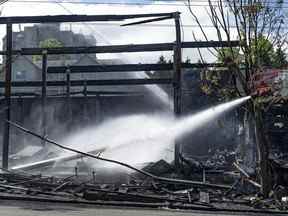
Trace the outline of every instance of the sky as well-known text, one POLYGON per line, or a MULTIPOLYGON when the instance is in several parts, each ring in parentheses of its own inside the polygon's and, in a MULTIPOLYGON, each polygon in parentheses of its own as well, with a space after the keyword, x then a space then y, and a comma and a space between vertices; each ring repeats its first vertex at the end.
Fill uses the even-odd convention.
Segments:
MULTIPOLYGON (((177 11, 181 12, 182 36, 182 41, 194 41, 192 31, 199 40, 204 40, 199 29, 196 25, 184 1, 175 1, 169 0, 165 1, 147 0, 65 0, 60 3, 55 3, 56 0, 11 0, 2 6, 2 16, 15 16, 48 15, 71 14, 85 14, 89 15, 106 14, 125 14, 173 12, 177 11), (123 3, 123 5, 119 4, 114 3, 123 3)), ((118 26, 123 23, 109 22, 111 23, 77 23, 63 25, 63 28, 67 28, 79 33, 95 35, 98 45, 114 45, 127 44, 148 43, 175 42, 175 29, 173 20, 142 25, 127 27, 118 26)), ((129 62, 148 63, 156 62, 162 54, 168 59, 172 59, 172 52, 161 52, 157 53, 141 53, 136 55, 132 53, 126 54, 113 54, 99 55, 98 58, 121 58, 129 62)), ((193 6, 194 11, 203 25, 211 25, 204 6, 193 6)), ((189 58, 193 62, 199 61, 199 55, 197 49, 183 49, 183 60, 189 58)), ((213 28, 204 28, 210 40, 217 40, 216 33, 213 28)), ((203 55, 209 63, 216 59, 205 49, 202 49, 203 55)), ((15 31, 23 30, 24 26, 17 25, 13 26, 15 31)), ((0 26, 0 37, 2 38, 5 32, 4 26, 0 26)), ((126 20, 124 23, 130 22, 126 20)))

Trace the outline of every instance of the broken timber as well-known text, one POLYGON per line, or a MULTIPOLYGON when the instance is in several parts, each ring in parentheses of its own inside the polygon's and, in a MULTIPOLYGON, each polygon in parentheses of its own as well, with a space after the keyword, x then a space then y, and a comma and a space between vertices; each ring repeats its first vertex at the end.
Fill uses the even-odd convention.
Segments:
POLYGON ((234 162, 233 164, 234 166, 241 174, 242 175, 246 178, 243 179, 245 180, 253 185, 258 188, 259 188, 263 187, 258 183, 252 180, 249 174, 236 163, 234 162))
MULTIPOLYGON (((11 167, 12 172, 13 171, 20 170, 30 170, 34 169, 41 168, 54 165, 57 162, 64 162, 73 160, 81 158, 83 158, 83 155, 79 154, 71 154, 73 155, 68 155, 60 156, 53 158, 48 159, 37 162, 27 164, 11 167)), ((96 150, 89 152, 91 154, 96 154, 100 153, 104 151, 104 149, 100 149, 96 150)), ((45 143, 45 140, 44 141, 45 143)))

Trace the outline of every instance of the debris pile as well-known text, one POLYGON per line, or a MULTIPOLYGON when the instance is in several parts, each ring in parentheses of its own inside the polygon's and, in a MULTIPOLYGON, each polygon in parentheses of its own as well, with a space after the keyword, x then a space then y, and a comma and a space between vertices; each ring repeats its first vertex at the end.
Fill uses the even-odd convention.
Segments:
MULTIPOLYGON (((108 184, 100 183, 97 172, 89 173, 84 176, 79 175, 78 168, 73 175, 61 178, 53 176, 32 175, 18 170, 11 171, 7 170, 3 170, 0 174, 0 199, 17 199, 26 200, 92 204, 103 205, 126 206, 158 208, 191 209, 210 211, 230 211, 235 212, 239 211, 269 213, 282 211, 287 213, 288 205, 288 189, 285 185, 277 184, 268 199, 263 199, 260 192, 261 186, 253 173, 248 172, 244 166, 236 162, 228 164, 233 161, 233 153, 224 152, 216 152, 215 156, 202 160, 187 158, 181 154, 181 165, 185 167, 180 170, 176 170, 173 164, 170 164, 163 160, 150 164, 142 169, 136 168, 128 164, 114 160, 104 158, 99 155, 84 152, 68 147, 66 147, 56 142, 41 136, 14 123, 13 125, 25 132, 33 135, 49 143, 74 153, 76 158, 83 157, 91 158, 116 164, 134 171, 129 173, 129 180, 125 183, 112 183, 108 184), (219 175, 223 178, 229 176, 231 182, 225 182, 225 184, 216 183, 215 179, 205 175, 210 172, 211 175, 219 175), (202 179, 195 181, 194 176, 201 174, 202 179), (180 172, 189 170, 189 175, 180 172)), ((283 169, 283 176, 286 171, 286 167, 276 162, 273 166, 283 169)))
MULTIPOLYGON (((132 173, 128 182, 124 184, 105 184, 97 182, 97 172, 84 176, 75 171, 73 175, 63 178, 52 176, 32 175, 27 173, 7 171, 3 170, 0 176, 0 199, 16 199, 34 201, 44 201, 87 204, 145 207, 153 208, 190 209, 218 211, 245 211, 258 212, 269 211, 274 212, 288 209, 288 192, 287 188, 281 186, 276 188, 270 199, 262 200, 260 194, 255 193, 259 185, 250 182, 250 176, 235 163, 235 167, 239 170, 239 177, 233 185, 219 185, 210 183, 208 178, 205 182, 200 182, 181 179, 172 179, 164 177, 154 178, 140 174, 132 173), (253 187, 253 193, 243 193, 243 189, 249 187, 253 187)), ((165 175, 176 175, 173 165, 161 160, 144 168, 147 171, 159 169, 165 175)))

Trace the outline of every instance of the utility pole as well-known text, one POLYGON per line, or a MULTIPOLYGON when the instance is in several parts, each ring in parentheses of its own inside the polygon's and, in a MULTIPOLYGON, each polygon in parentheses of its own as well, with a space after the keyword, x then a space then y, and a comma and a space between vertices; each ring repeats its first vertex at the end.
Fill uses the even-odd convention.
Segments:
POLYGON ((2 160, 2 168, 4 169, 8 169, 9 158, 9 154, 10 134, 10 125, 7 121, 11 121, 11 87, 12 67, 12 48, 13 44, 12 39, 12 25, 13 24, 9 23, 6 26, 6 49, 5 70, 5 100, 7 109, 6 109, 5 113, 4 130, 3 139, 2 160))
MULTIPOLYGON (((181 114, 182 109, 182 105, 181 82, 181 64, 182 60, 181 51, 181 36, 180 17, 180 13, 178 13, 180 12, 174 13, 175 26, 176 34, 176 39, 174 47, 174 62, 173 60, 174 68, 173 78, 174 96, 174 113, 177 119, 181 114)), ((180 168, 180 159, 179 155, 180 153, 180 145, 179 140, 176 139, 175 142, 174 156, 175 166, 177 170, 180 168)))

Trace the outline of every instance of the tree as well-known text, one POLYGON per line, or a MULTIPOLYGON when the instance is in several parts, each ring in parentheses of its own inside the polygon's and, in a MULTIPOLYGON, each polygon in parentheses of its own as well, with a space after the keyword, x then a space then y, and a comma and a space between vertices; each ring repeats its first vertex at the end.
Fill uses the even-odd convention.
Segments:
POLYGON ((273 65, 273 67, 278 68, 283 68, 287 67, 288 63, 286 54, 281 47, 277 47, 275 51, 273 65))
MULTIPOLYGON (((63 47, 63 46, 62 42, 61 42, 54 38, 49 38, 43 41, 40 41, 39 46, 41 48, 58 48, 63 47)), ((41 58, 41 56, 39 55, 34 55, 32 58, 33 62, 39 61, 41 58)), ((51 59, 51 56, 50 57, 51 59)))
POLYGON ((56 48, 63 47, 63 44, 61 42, 54 38, 50 38, 43 41, 40 41, 39 46, 41 48, 56 48))
MULTIPOLYGON (((258 60, 259 67, 271 67, 280 69, 286 67, 288 62, 287 63, 287 58, 285 53, 283 49, 283 47, 278 46, 274 47, 271 41, 270 41, 266 38, 264 36, 260 36, 258 39, 258 43, 257 47, 256 44, 255 40, 251 40, 251 49, 252 55, 253 53, 252 60, 254 61, 254 65, 258 60)), ((217 61, 220 63, 229 64, 233 62, 237 65, 244 65, 244 59, 245 59, 244 55, 240 53, 240 49, 235 47, 231 48, 221 48, 221 50, 218 54, 217 57, 217 61), (232 55, 232 51, 233 53, 235 56, 232 55)))
MULTIPOLYGON (((219 41, 227 40, 228 42, 232 40, 232 26, 236 28, 237 37, 240 41, 240 49, 235 49, 231 47, 220 49, 216 48, 209 51, 219 59, 217 60, 226 63, 230 71, 229 75, 232 81, 230 84, 235 91, 235 97, 250 95, 254 93, 254 83, 252 82, 255 76, 261 72, 264 66, 269 65, 282 67, 282 63, 286 64, 286 59, 282 48, 288 33, 284 32, 282 27, 284 24, 283 1, 255 0, 218 0, 216 3, 212 0, 208 0, 209 5, 207 12, 219 41), (275 52, 274 47, 278 47, 275 52), (243 70, 241 64, 245 66, 243 70)), ((271 165, 269 159, 269 139, 266 134, 263 120, 265 113, 266 104, 262 103, 259 97, 254 97, 246 106, 243 116, 242 122, 249 122, 250 126, 245 128, 254 133, 257 147, 259 170, 259 176, 262 187, 262 192, 265 198, 272 189, 273 182, 271 165)), ((194 12, 189 0, 188 5, 192 16, 200 28, 202 34, 207 41, 211 40, 206 33, 200 21, 194 12)))

